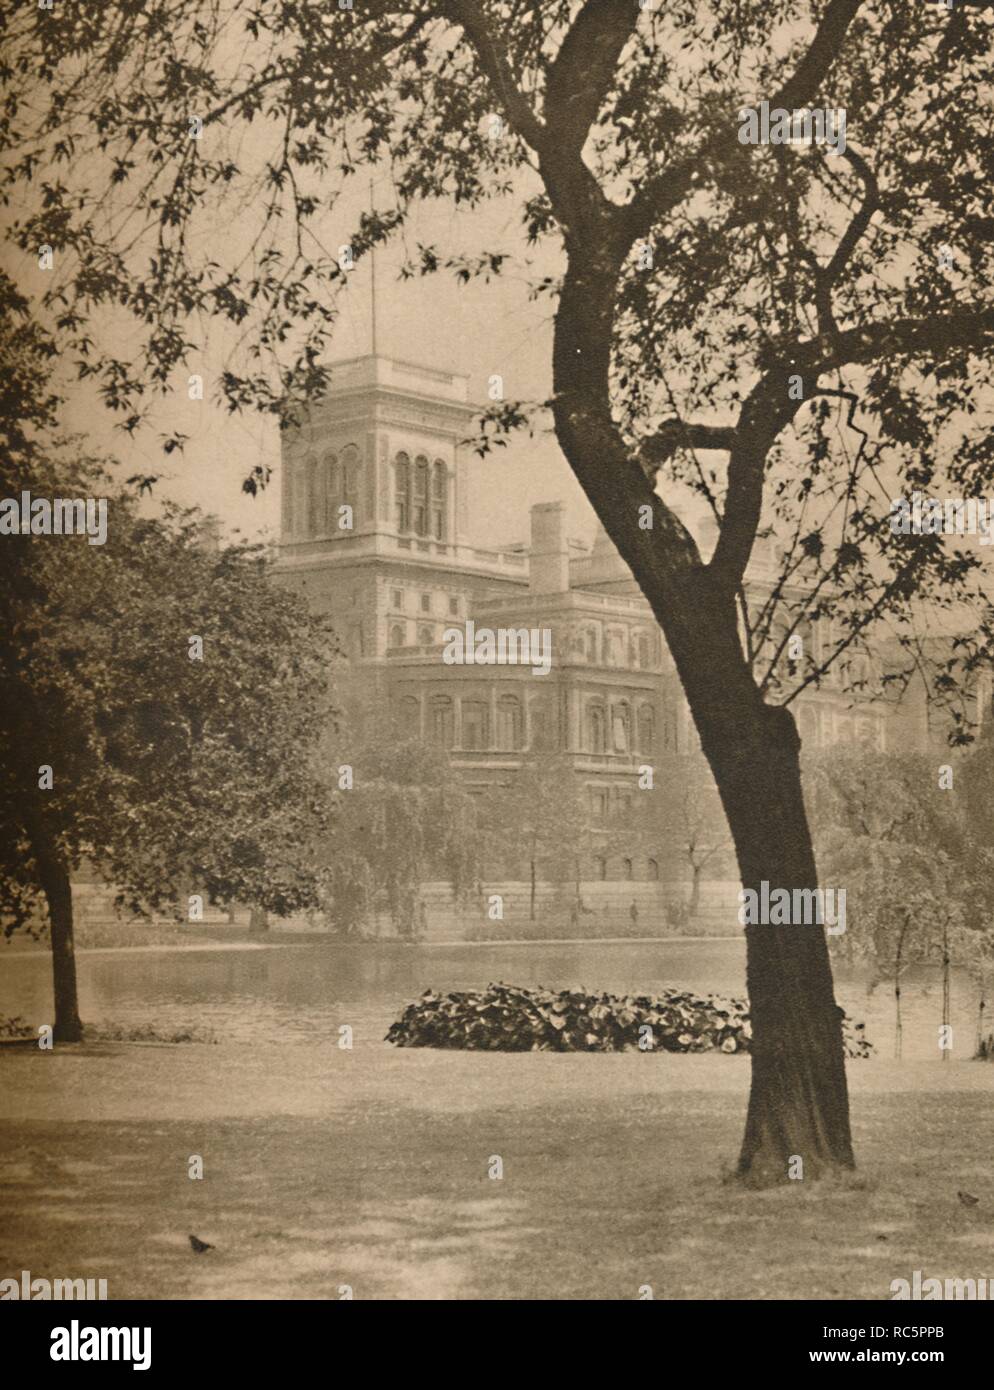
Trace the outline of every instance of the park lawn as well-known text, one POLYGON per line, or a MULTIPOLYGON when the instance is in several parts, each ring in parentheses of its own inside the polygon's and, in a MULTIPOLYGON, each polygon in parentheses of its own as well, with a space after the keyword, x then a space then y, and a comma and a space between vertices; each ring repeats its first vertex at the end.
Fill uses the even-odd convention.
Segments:
POLYGON ((859 1174, 839 1184, 794 1183, 759 1193, 723 1181, 741 1136, 748 1079, 746 1060, 714 1056, 483 1054, 391 1049, 372 1043, 349 1054, 326 1044, 259 1047, 85 1045, 46 1055, 9 1048, 1 1058, 0 1275, 107 1278, 111 1298, 336 1298, 347 1284, 356 1298, 535 1299, 637 1298, 647 1284, 656 1298, 888 1298, 890 1282, 921 1270, 940 1277, 994 1277, 990 1122, 994 1069, 981 1064, 854 1063, 850 1068, 859 1174), (192 1231, 217 1249, 195 1256, 186 1240, 192 1231), (186 1176, 194 1153, 204 1158, 203 1181, 186 1176), (503 1161, 502 1179, 487 1177, 494 1155, 503 1161), (975 1207, 960 1203, 957 1188, 981 1198, 975 1207))

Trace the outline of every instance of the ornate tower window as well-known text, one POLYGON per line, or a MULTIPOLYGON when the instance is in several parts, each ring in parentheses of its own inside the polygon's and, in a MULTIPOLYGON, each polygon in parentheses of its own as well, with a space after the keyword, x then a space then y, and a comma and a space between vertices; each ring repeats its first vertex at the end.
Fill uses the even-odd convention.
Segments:
POLYGON ((395 501, 397 530, 403 534, 410 530, 411 511, 411 466, 409 456, 402 452, 397 455, 394 466, 395 478, 395 501))
POLYGON ((424 456, 420 456, 415 460, 414 471, 413 525, 415 534, 423 537, 428 535, 428 498, 429 466, 428 461, 424 456))
POLYGON ((445 463, 437 458, 432 468, 431 491, 431 533, 436 540, 441 541, 445 539, 447 531, 446 518, 446 487, 447 481, 445 463))
POLYGON ((340 486, 338 462, 334 453, 329 452, 325 456, 321 466, 323 471, 323 487, 325 503, 323 533, 327 535, 334 535, 337 531, 338 518, 337 509, 340 498, 340 486))
POLYGON ((654 752, 655 734, 655 715, 653 707, 649 704, 645 703, 639 707, 638 718, 638 750, 644 753, 650 753, 654 752))
POLYGON ((617 701, 612 708, 612 741, 614 750, 620 752, 629 752, 631 747, 631 714, 630 707, 627 701, 617 701))
POLYGON ((588 706, 586 718, 588 751, 595 753, 604 753, 606 749, 606 718, 604 706, 599 703, 593 703, 588 706))
POLYGON ((349 445, 342 452, 342 472, 343 502, 352 508, 354 525, 358 510, 360 477, 360 462, 358 451, 354 445, 349 445))

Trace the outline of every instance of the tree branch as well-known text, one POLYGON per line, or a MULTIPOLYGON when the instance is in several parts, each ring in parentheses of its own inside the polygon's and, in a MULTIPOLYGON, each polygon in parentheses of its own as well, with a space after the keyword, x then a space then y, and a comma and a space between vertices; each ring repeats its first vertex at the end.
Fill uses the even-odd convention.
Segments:
POLYGON ((500 48, 483 15, 472 0, 443 0, 442 13, 462 28, 475 49, 482 68, 502 104, 512 125, 537 155, 546 147, 548 134, 545 124, 539 119, 527 98, 518 86, 505 51, 500 48))
POLYGON ((770 101, 770 106, 791 109, 804 106, 816 93, 839 51, 863 0, 829 0, 814 38, 793 74, 770 101))
POLYGON ((739 588, 749 559, 761 518, 765 463, 770 447, 780 432, 795 413, 800 403, 788 397, 786 372, 774 370, 763 377, 744 402, 737 427, 733 432, 734 442, 729 459, 726 498, 719 536, 708 568, 724 590, 731 592, 739 588))
POLYGON ((671 458, 678 448, 731 451, 735 440, 734 427, 717 426, 694 422, 686 422, 674 417, 662 421, 656 433, 641 440, 641 458, 647 474, 652 475, 671 458))
POLYGON ((863 202, 847 228, 824 272, 824 280, 830 288, 845 268, 856 246, 866 231, 873 216, 880 204, 879 187, 874 173, 864 158, 848 145, 842 153, 856 171, 863 183, 865 192, 863 202))
POLYGON ((587 0, 566 36, 548 73, 544 110, 546 123, 557 144, 565 153, 579 156, 614 79, 621 53, 638 24, 639 6, 632 0, 587 0))
POLYGON ((763 351, 760 367, 778 363, 782 370, 813 377, 848 364, 865 364, 890 356, 939 356, 961 349, 980 351, 994 346, 994 307, 960 307, 948 313, 925 318, 908 318, 887 322, 874 322, 863 327, 839 331, 831 340, 819 339, 791 345, 776 339, 763 351))
MULTIPOLYGON (((711 159, 721 163, 727 150, 734 147, 737 137, 729 132, 709 148, 703 148, 647 181, 625 210, 627 227, 632 238, 646 235, 655 222, 683 200, 699 181, 711 159)), ((793 74, 770 101, 770 107, 800 108, 814 96, 838 54, 862 0, 830 0, 813 39, 793 74)))

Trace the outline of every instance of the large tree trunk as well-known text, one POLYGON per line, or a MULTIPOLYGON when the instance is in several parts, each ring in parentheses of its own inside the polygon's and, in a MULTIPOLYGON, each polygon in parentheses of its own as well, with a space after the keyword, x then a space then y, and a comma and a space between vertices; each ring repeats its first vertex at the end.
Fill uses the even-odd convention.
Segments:
POLYGON ((55 1017, 53 1034, 55 1042, 79 1042, 82 1038, 83 1030, 79 1015, 76 970, 73 935, 73 913, 70 876, 67 869, 56 849, 48 842, 39 821, 32 829, 32 841, 40 882, 46 897, 49 911, 55 1017))
MULTIPOLYGON (((826 938, 822 927, 795 923, 787 926, 755 925, 746 926, 748 987, 752 1029, 752 1086, 738 1172, 759 1183, 787 1179, 789 1161, 800 1156, 805 1177, 816 1176, 827 1169, 853 1166, 841 1014, 835 999, 826 938)), ((753 728, 743 727, 733 749, 712 749, 720 791, 735 843, 743 887, 760 893, 763 880, 773 889, 810 889, 819 886, 801 790, 799 743, 790 713, 761 706, 753 728)))
MULTIPOLYGON (((798 735, 790 710, 765 705, 743 651, 735 608, 736 581, 702 563, 696 544, 678 518, 662 504, 613 422, 611 399, 611 350, 617 278, 630 245, 629 229, 614 222, 595 191, 564 189, 561 197, 575 205, 575 225, 565 231, 569 261, 556 320, 553 409, 558 440, 582 487, 650 604, 666 638, 729 822, 743 888, 816 889, 816 869, 801 788, 798 735)), ((753 1029, 752 1086, 738 1171, 754 1181, 786 1180, 792 1158, 802 1157, 804 1177, 853 1164, 840 1011, 835 1001, 826 938, 818 925, 747 927, 747 978, 753 1029)), ((761 478, 768 447, 791 412, 784 389, 774 405, 756 405, 742 439, 737 466, 761 478)), ((754 535, 761 503, 754 497, 733 516, 754 535)))

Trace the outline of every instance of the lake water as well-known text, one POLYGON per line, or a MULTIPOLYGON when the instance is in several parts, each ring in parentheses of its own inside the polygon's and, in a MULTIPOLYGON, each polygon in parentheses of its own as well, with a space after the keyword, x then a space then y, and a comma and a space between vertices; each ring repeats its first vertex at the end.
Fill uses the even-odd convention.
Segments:
MULTIPOLYGON (((478 988, 492 981, 557 988, 584 987, 592 991, 655 993, 667 986, 744 997, 745 951, 742 939, 408 946, 400 943, 345 944, 324 939, 296 943, 226 944, 222 949, 81 951, 78 956, 81 1014, 85 1022, 173 1029, 209 1027, 219 1041, 299 1041, 336 1037, 339 1025, 352 1025, 355 1046, 380 1046, 389 1023, 428 987, 438 991, 478 988)), ((51 1018, 50 964, 46 953, 0 951, 0 1013, 19 1014, 36 1026, 51 1018)), ((903 985, 904 1057, 939 1061, 938 1030, 941 1019, 941 985, 938 970, 923 968, 906 976, 903 985)), ((847 1012, 865 1022, 878 1057, 893 1056, 894 1003, 886 983, 869 992, 866 974, 836 967, 836 995, 847 1012)), ((975 1044, 976 992, 967 975, 957 971, 952 987, 953 1057, 962 1060, 971 1056, 975 1044)))

